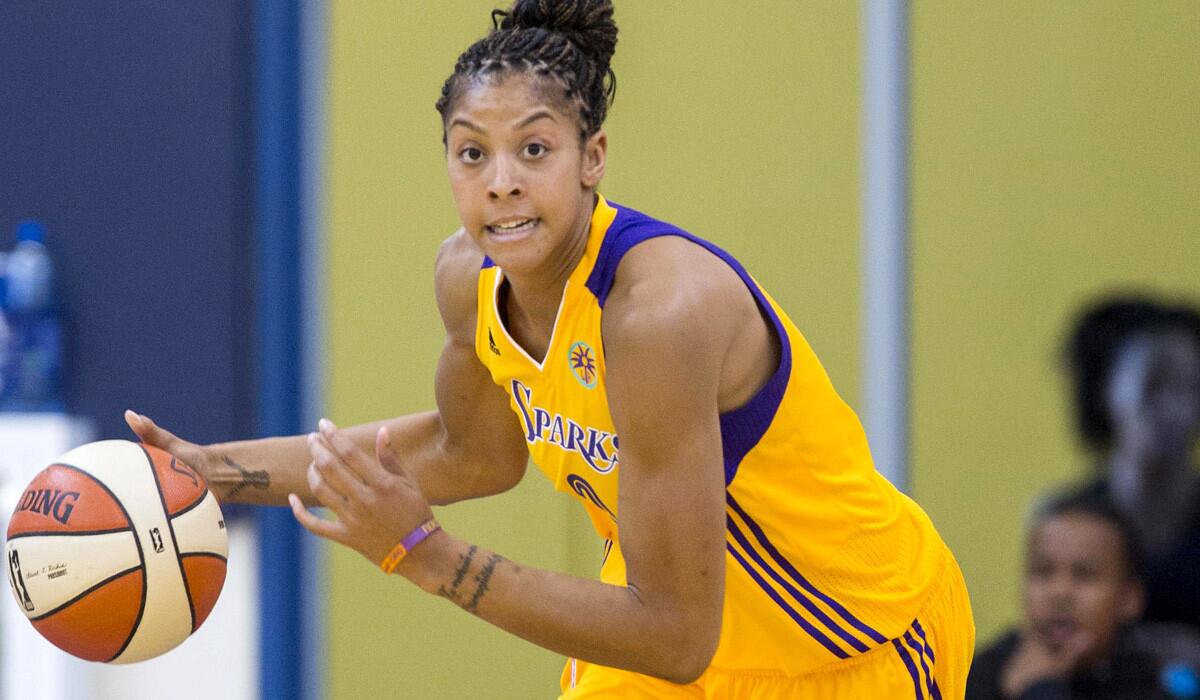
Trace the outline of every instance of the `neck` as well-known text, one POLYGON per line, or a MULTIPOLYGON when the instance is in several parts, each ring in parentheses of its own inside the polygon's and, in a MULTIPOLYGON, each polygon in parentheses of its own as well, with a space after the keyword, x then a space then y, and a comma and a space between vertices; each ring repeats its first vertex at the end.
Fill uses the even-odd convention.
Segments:
POLYGON ((506 269, 505 276, 510 288, 509 312, 538 327, 552 326, 555 321, 566 283, 582 258, 588 242, 592 215, 596 199, 595 194, 589 191, 584 194, 592 203, 591 207, 581 208, 581 219, 576 222, 573 234, 569 236, 562 247, 541 270, 525 273, 511 274, 506 269))
POLYGON ((1108 464, 1112 498, 1120 510, 1125 514, 1141 542, 1144 554, 1152 558, 1157 558, 1168 553, 1192 522, 1197 487, 1200 483, 1187 462, 1163 464, 1160 460, 1149 460, 1143 457, 1118 454, 1110 455, 1108 464))
POLYGON ((1112 481, 1116 491, 1158 498, 1162 496, 1189 494, 1194 477, 1189 460, 1184 456, 1160 456, 1123 452, 1119 450, 1108 456, 1108 466, 1112 481))

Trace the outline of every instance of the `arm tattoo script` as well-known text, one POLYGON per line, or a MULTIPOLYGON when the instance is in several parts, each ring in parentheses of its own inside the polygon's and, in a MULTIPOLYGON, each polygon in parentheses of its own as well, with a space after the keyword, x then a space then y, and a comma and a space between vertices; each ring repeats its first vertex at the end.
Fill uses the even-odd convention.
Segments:
POLYGON ((227 456, 223 456, 223 462, 227 465, 237 470, 241 476, 241 481, 235 484, 225 495, 225 499, 231 499, 247 487, 252 487, 259 490, 265 490, 269 488, 270 484, 270 478, 266 470, 249 471, 231 459, 227 456))
POLYGON ((491 554, 475 575, 470 577, 470 582, 464 587, 478 550, 475 545, 471 545, 465 553, 460 556, 460 563, 449 586, 440 585, 437 594, 450 600, 468 612, 476 613, 481 601, 489 589, 490 581, 499 563, 504 560, 499 554, 491 554), (469 590, 471 583, 474 582, 474 590, 469 590))
POLYGON ((460 556, 460 565, 456 572, 449 588, 444 585, 439 586, 438 595, 446 598, 458 604, 461 604, 461 598, 459 588, 465 577, 477 551, 476 545, 471 545, 465 554, 460 556))
POLYGON ((467 611, 473 613, 477 612, 479 603, 488 590, 488 585, 497 565, 503 559, 498 554, 492 554, 485 563, 479 573, 473 580, 477 583, 477 587, 469 602, 463 607, 467 611))

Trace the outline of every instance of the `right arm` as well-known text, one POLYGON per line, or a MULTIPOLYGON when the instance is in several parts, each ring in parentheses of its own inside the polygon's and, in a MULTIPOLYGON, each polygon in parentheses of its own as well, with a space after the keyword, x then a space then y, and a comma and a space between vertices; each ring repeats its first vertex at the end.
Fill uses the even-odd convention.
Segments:
MULTIPOLYGON (((435 381, 437 410, 354 426, 342 431, 367 452, 373 451, 378 428, 387 427, 392 443, 431 504, 443 504, 501 493, 521 481, 528 460, 524 439, 503 390, 495 385, 474 352, 477 276, 484 256, 461 230, 441 245, 435 267, 436 297, 447 336, 438 364, 435 381)), ((200 446, 181 439, 142 416, 127 410, 125 420, 141 440, 169 452, 200 471, 220 501, 285 506, 288 493, 298 494, 306 504, 319 504, 308 487, 307 468, 312 459, 305 436, 277 437, 200 446)))

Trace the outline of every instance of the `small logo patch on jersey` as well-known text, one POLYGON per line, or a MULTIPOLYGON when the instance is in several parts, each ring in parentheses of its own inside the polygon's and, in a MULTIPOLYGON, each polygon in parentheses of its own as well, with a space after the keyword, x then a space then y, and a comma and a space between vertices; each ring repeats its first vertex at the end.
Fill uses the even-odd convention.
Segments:
POLYGON ((589 389, 596 387, 597 375, 594 352, 590 346, 582 341, 577 341, 571 347, 569 353, 569 364, 573 374, 579 383, 589 389))
POLYGON ((498 356, 501 354, 501 353, 496 344, 492 332, 491 328, 489 326, 488 333, 488 337, 489 345, 491 352, 498 356))

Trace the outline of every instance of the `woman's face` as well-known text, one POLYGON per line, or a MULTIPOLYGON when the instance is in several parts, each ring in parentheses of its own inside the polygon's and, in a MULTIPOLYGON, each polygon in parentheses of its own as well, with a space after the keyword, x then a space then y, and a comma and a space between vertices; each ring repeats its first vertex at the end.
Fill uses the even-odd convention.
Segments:
POLYGON ((578 235, 585 235, 593 206, 593 192, 604 172, 606 140, 600 131, 581 145, 578 116, 547 100, 545 80, 517 72, 497 78, 476 77, 464 91, 446 120, 448 174, 462 224, 483 251, 508 273, 522 274, 555 272, 579 246, 578 235))
POLYGON ((1121 451, 1144 456, 1146 463, 1186 465, 1200 433, 1200 349, 1193 338, 1181 331, 1158 331, 1131 338, 1120 350, 1114 363, 1107 389, 1107 400, 1113 428, 1114 446, 1121 451))

